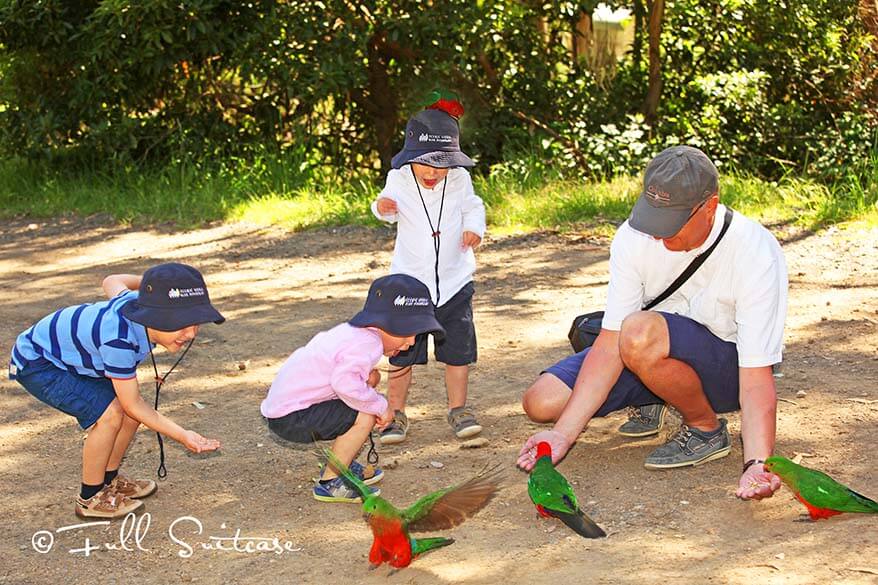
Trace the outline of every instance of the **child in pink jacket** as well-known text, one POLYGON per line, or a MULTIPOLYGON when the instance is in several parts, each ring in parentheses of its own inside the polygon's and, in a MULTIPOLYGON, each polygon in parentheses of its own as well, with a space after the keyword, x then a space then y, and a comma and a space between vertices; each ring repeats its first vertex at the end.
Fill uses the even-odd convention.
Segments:
MULTIPOLYGON (((375 390, 381 376, 375 368, 382 356, 392 357, 411 346, 416 335, 429 332, 444 336, 444 330, 436 319, 428 288, 414 277, 398 274, 380 278, 372 283, 364 308, 349 321, 314 336, 305 346, 298 349, 283 364, 261 405, 261 412, 268 421, 269 429, 284 440, 301 443, 311 443, 318 440, 332 440, 332 451, 368 486, 383 478, 383 470, 359 464, 354 459, 375 426, 384 427, 394 418, 385 398, 375 390)), ((331 467, 325 467, 313 490, 314 499, 327 502, 361 501, 359 494, 344 483, 331 467)))

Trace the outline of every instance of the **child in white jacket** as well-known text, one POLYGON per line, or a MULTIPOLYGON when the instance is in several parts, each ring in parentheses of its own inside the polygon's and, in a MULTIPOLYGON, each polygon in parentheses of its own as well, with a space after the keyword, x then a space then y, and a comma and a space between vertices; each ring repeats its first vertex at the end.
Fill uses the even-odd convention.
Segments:
MULTIPOLYGON (((483 430, 467 402, 469 364, 476 363, 477 352, 472 303, 475 262, 474 249, 480 244, 485 231, 485 211, 483 201, 475 194, 470 176, 465 167, 472 167, 475 163, 459 149, 459 128, 456 118, 439 109, 428 109, 415 114, 407 124, 405 146, 392 160, 392 169, 388 174, 385 187, 372 205, 373 212, 380 220, 399 223, 390 272, 412 275, 429 288, 437 319, 446 331, 444 339, 434 339, 435 359, 446 364, 445 377, 448 406, 447 419, 458 439, 472 437, 483 430)), ((396 444, 405 440, 408 428, 405 405, 412 378, 412 365, 427 363, 427 334, 417 336, 414 346, 389 360, 398 369, 390 373, 387 398, 395 418, 381 433, 381 444, 396 444)))

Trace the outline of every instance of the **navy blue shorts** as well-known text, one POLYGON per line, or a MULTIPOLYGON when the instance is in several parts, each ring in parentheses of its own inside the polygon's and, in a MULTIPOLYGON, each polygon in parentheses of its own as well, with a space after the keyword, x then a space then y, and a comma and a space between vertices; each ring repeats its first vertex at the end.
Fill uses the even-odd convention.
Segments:
MULTIPOLYGON (((703 325, 687 317, 674 314, 659 312, 666 320, 670 338, 670 357, 684 362, 694 369, 701 380, 704 392, 714 411, 720 413, 740 410, 738 359, 736 345, 718 338, 703 325)), ((638 406, 664 402, 661 398, 652 393, 633 372, 624 368, 608 397, 595 416, 603 416, 629 406, 638 406)), ((572 389, 584 359, 590 348, 567 357, 543 371, 555 376, 572 389)))
POLYGON ((332 440, 348 431, 353 425, 359 413, 339 399, 334 399, 316 403, 305 409, 292 412, 280 418, 267 418, 269 429, 278 436, 288 441, 299 443, 312 443, 319 440, 332 440))
POLYGON ((86 429, 94 424, 116 397, 112 382, 109 378, 95 378, 60 369, 47 360, 41 358, 28 363, 17 374, 17 381, 31 394, 48 405, 76 418, 81 428, 86 429))
MULTIPOLYGON (((472 298, 474 293, 474 284, 471 282, 466 285, 445 304, 435 309, 436 318, 446 331, 445 337, 439 341, 434 338, 435 360, 453 366, 462 366, 477 362, 477 348, 475 328, 473 318, 472 298)), ((409 349, 388 359, 391 365, 401 368, 419 364, 426 364, 428 360, 428 334, 416 335, 415 342, 409 349)))

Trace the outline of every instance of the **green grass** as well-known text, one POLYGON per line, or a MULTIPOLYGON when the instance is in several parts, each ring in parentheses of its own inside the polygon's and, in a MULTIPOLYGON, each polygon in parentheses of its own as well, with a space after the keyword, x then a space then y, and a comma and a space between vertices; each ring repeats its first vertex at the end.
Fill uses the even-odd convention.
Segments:
MULTIPOLYGON (((275 224, 296 230, 324 226, 350 224, 377 225, 368 207, 381 188, 372 176, 345 177, 328 170, 309 167, 297 158, 264 158, 245 162, 233 160, 211 167, 182 164, 156 169, 124 169, 108 173, 51 169, 48 165, 9 159, 0 161, 0 217, 53 217, 72 214, 83 215, 104 214, 119 222, 147 223, 170 222, 186 228, 213 221, 245 221, 258 224, 275 224)), ((525 165, 524 170, 513 171, 499 165, 488 176, 475 178, 476 190, 486 202, 492 233, 510 233, 545 229, 564 230, 585 228, 607 234, 626 217, 640 190, 640 177, 619 177, 607 180, 575 181, 525 165)), ((730 172, 721 177, 722 200, 746 214, 767 223, 782 222, 809 228, 850 221, 878 227, 878 153, 869 161, 830 186, 790 175, 776 182, 730 172)))

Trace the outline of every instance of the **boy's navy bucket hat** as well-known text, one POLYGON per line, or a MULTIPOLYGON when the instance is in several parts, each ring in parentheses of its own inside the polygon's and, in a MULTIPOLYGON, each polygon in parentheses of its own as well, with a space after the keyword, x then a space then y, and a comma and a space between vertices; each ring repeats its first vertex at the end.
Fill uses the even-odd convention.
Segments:
POLYGON ((371 284, 364 308, 349 321, 350 325, 358 327, 376 327, 398 337, 405 337, 432 332, 435 336, 444 337, 445 331, 436 319, 428 287, 413 277, 401 274, 396 274, 379 278, 371 284))
POLYGON ((442 110, 428 109, 414 115, 407 123, 404 148, 392 158, 391 165, 396 170, 409 163, 418 163, 438 168, 469 167, 475 166, 474 161, 460 150, 458 121, 442 110))
POLYGON ((137 300, 130 301, 119 311, 129 320, 159 331, 177 331, 193 325, 211 322, 219 324, 226 320, 210 303, 207 288, 203 278, 199 271, 188 265, 177 263, 166 263, 149 268, 142 277, 137 300))

